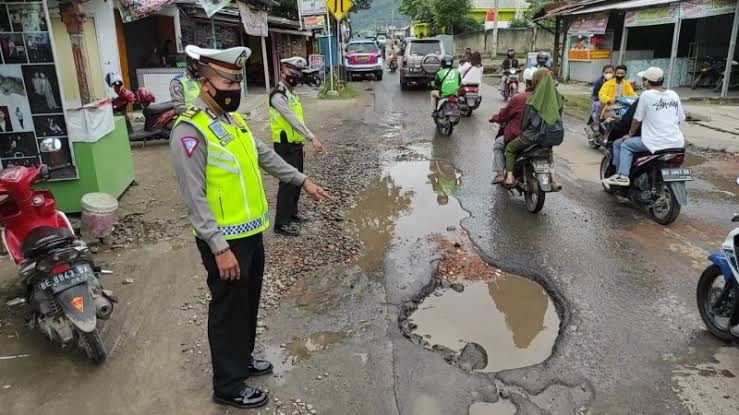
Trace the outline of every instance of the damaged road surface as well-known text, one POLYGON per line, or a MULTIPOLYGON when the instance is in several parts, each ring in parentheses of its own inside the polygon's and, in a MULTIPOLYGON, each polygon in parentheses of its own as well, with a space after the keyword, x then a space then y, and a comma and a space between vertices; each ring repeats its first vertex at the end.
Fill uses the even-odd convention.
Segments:
MULTIPOLYGON (((482 86, 483 106, 460 124, 451 137, 437 137, 428 106, 428 90, 399 91, 397 74, 387 74, 385 81, 358 83, 359 96, 347 101, 304 98, 307 122, 325 144, 329 154, 316 156, 308 147, 306 172, 339 199, 335 205, 301 200, 301 210, 311 216, 300 237, 288 239, 265 231, 267 263, 259 320, 256 357, 266 357, 276 366, 274 375, 249 381, 269 391, 273 401, 264 408, 243 413, 289 415, 338 414, 458 415, 567 414, 734 414, 739 412, 739 352, 706 334, 695 306, 695 286, 710 251, 716 250, 731 225, 727 222, 739 203, 735 181, 739 164, 734 156, 691 151, 688 161, 698 180, 688 186, 690 203, 671 227, 657 226, 642 212, 605 194, 597 180, 601 153, 587 147, 580 122, 565 117, 566 141, 555 149, 556 175, 564 190, 549 196, 540 215, 528 214, 522 200, 491 184, 492 137, 497 128, 486 121, 503 104, 494 88, 482 86)), ((110 352, 106 365, 94 368, 74 350, 60 350, 25 325, 24 305, 7 306, 6 301, 19 296, 15 267, 5 263, 0 271, 0 414, 231 414, 239 412, 212 404, 207 324, 208 290, 185 212, 177 193, 166 144, 133 148, 138 181, 121 199, 120 224, 110 243, 96 246, 98 262, 115 273, 103 277, 122 300, 101 334, 110 352)), ((269 139, 267 108, 258 107, 249 121, 256 137, 269 139)), ((272 208, 278 182, 268 178, 265 188, 272 208)))

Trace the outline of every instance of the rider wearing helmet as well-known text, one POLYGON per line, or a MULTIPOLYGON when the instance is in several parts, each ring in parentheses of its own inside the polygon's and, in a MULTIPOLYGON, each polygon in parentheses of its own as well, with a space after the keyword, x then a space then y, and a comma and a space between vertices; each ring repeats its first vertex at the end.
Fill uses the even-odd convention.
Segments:
POLYGON ((549 61, 549 56, 547 53, 541 52, 537 54, 536 59, 536 68, 546 68, 551 70, 551 64, 549 61))
POLYGON ((449 97, 457 94, 461 83, 461 75, 459 71, 453 67, 453 60, 452 56, 446 55, 441 60, 441 68, 437 73, 433 83, 434 87, 440 88, 431 91, 431 99, 433 111, 431 115, 435 115, 439 99, 449 97))
POLYGON ((512 48, 507 50, 506 59, 502 62, 503 75, 501 78, 501 89, 504 89, 509 78, 508 72, 509 74, 510 69, 514 69, 518 70, 520 67, 520 63, 515 57, 515 49, 512 48))
POLYGON ((192 48, 186 49, 186 60, 187 58, 186 74, 180 74, 174 77, 170 83, 170 93, 171 99, 175 104, 175 108, 178 114, 182 113, 191 106, 199 95, 200 91, 200 86, 197 81, 198 75, 198 56, 194 53, 192 48))

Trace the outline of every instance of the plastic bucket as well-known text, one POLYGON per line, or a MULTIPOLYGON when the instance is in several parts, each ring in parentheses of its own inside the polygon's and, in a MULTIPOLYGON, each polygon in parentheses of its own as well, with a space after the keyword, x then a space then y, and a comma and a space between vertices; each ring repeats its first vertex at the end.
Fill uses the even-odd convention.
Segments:
POLYGON ((112 232, 115 222, 115 213, 118 207, 118 202, 116 198, 109 194, 105 193, 88 193, 83 196, 81 202, 82 211, 81 218, 81 236, 84 238, 102 238, 108 235, 112 232))

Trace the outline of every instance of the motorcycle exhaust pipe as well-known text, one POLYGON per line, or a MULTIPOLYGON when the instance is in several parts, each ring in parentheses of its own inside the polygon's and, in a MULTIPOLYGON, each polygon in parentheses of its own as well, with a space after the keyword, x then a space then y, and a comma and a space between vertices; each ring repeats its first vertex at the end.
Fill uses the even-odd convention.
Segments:
POLYGON ((96 314, 98 318, 103 319, 108 319, 113 311, 113 305, 108 299, 103 296, 99 296, 95 298, 96 314))

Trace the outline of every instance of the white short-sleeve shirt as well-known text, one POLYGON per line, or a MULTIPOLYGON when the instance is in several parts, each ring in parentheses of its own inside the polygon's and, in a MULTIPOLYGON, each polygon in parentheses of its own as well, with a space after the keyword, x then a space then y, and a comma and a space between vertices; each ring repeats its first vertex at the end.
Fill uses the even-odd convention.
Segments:
POLYGON ((678 124, 686 119, 685 114, 679 96, 672 90, 661 91, 655 90, 646 90, 641 95, 633 118, 641 122, 642 141, 651 153, 668 148, 680 148, 685 146, 684 137, 678 124))

